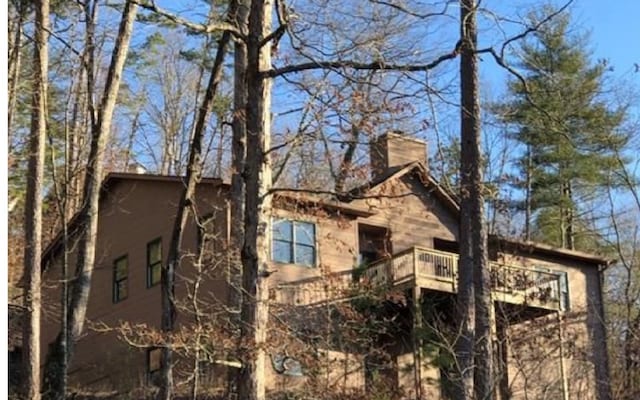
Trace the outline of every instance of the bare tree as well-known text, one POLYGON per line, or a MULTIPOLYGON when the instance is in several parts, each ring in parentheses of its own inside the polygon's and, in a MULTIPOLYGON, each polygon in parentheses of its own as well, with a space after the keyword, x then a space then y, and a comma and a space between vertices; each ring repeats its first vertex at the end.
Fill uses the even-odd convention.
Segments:
MULTIPOLYGON (((139 142, 145 145, 144 157, 152 159, 155 164, 149 166, 162 175, 185 175, 188 158, 189 146, 196 123, 195 118, 204 89, 203 74, 210 69, 207 52, 211 46, 208 42, 214 39, 207 36, 201 54, 191 50, 183 50, 189 47, 190 39, 186 34, 158 25, 157 31, 150 35, 140 49, 136 51, 137 57, 135 61, 138 72, 131 78, 131 105, 134 115, 138 114, 140 123, 135 127, 139 142)), ((219 12, 214 6, 212 12, 219 12)))
POLYGON ((46 368, 50 397, 55 398, 64 397, 64 380, 67 373, 67 360, 71 359, 73 346, 83 332, 91 285, 91 277, 94 270, 99 209, 99 201, 103 168, 103 157, 107 141, 111 131, 111 124, 122 74, 137 11, 137 5, 127 1, 124 8, 102 97, 97 113, 92 118, 92 134, 91 147, 84 182, 84 202, 77 218, 78 224, 82 229, 79 240, 76 273, 71 286, 71 296, 68 304, 68 330, 66 339, 59 335, 49 355, 46 368), (66 342, 66 351, 63 347, 66 342))
POLYGON ((620 169, 617 174, 610 176, 607 198, 609 213, 610 232, 607 236, 617 261, 607 272, 608 291, 607 308, 607 324, 609 329, 611 374, 610 387, 613 397, 626 400, 636 398, 640 393, 639 375, 640 359, 640 314, 638 305, 640 305, 640 200, 638 168, 638 161, 626 162, 624 155, 627 151, 633 152, 640 143, 636 135, 629 149, 618 149, 616 156, 620 169), (626 199, 621 201, 620 192, 626 199))
MULTIPOLYGON (((7 127, 9 132, 12 133, 12 121, 15 113, 17 97, 22 58, 23 34, 25 19, 29 10, 28 4, 20 0, 9 2, 9 17, 10 19, 8 29, 9 48, 8 63, 8 116, 7 127)), ((10 139, 8 143, 13 143, 10 139)))
MULTIPOLYGON (((248 96, 246 82, 247 58, 247 48, 244 40, 236 39, 234 43, 234 79, 232 133, 232 155, 230 201, 231 233, 231 250, 229 268, 229 281, 230 285, 229 304, 234 314, 231 320, 232 329, 237 330, 241 325, 242 289, 242 266, 239 252, 242 247, 244 239, 244 224, 245 184, 243 176, 245 165, 247 140, 246 133, 246 104, 248 96)), ((234 23, 242 36, 247 36, 248 20, 250 0, 238 0, 234 23)), ((237 392, 239 381, 238 371, 230 368, 228 374, 227 395, 237 392)))
POLYGON ((251 1, 248 22, 246 86, 246 92, 252 94, 247 98, 245 115, 246 121, 247 149, 244 173, 245 185, 244 241, 241 253, 243 272, 243 293, 241 338, 249 347, 241 373, 239 391, 239 398, 250 400, 263 400, 265 396, 265 378, 266 356, 264 346, 267 336, 268 308, 268 237, 271 208, 271 166, 269 161, 271 81, 265 74, 271 67, 271 19, 273 3, 269 0, 261 1, 251 1))
POLYGON ((461 147, 460 176, 461 183, 460 198, 460 254, 458 272, 457 319, 459 326, 459 336, 456 342, 456 355, 460 375, 457 379, 455 398, 461 400, 472 398, 473 389, 474 335, 475 306, 474 287, 474 271, 476 267, 474 256, 478 250, 483 251, 482 227, 473 226, 475 212, 479 211, 478 220, 482 217, 482 205, 478 205, 478 200, 481 195, 477 164, 480 159, 478 138, 479 124, 479 108, 477 100, 477 72, 476 59, 473 53, 476 41, 475 1, 461 1, 460 23, 462 46, 461 50, 463 55, 460 62, 461 84, 461 147))
POLYGON ((35 35, 33 59, 35 73, 33 77, 30 148, 27 189, 25 207, 25 265, 26 287, 24 294, 24 304, 26 308, 23 339, 23 365, 24 371, 23 394, 24 398, 40 400, 40 344, 41 276, 42 226, 42 200, 46 137, 48 64, 49 10, 49 0, 40 0, 35 3, 35 35))
MULTIPOLYGON (((181 195, 177 210, 167 262, 161 273, 162 299, 162 320, 161 327, 164 332, 170 333, 174 330, 176 313, 174 301, 175 275, 181 259, 181 247, 184 231, 189 215, 189 208, 194 202, 196 186, 201 178, 202 164, 202 142, 206 126, 206 122, 212 106, 221 78, 224 58, 231 35, 230 31, 225 31, 219 40, 216 56, 205 95, 198 113, 193 137, 191 142, 184 189, 181 195)), ((159 399, 171 399, 173 395, 172 352, 172 345, 170 340, 163 349, 162 359, 161 384, 159 399)), ((234 15, 237 5, 233 0, 229 6, 229 15, 234 15)))
POLYGON ((460 251, 458 297, 458 322, 460 326, 460 335, 456 348, 456 356, 461 369, 461 379, 456 397, 460 399, 473 398, 487 400, 492 397, 492 363, 493 357, 491 333, 491 313, 493 308, 490 284, 484 207, 480 136, 480 118, 478 73, 476 49, 477 47, 476 4, 474 0, 461 0, 461 57, 460 61, 461 97, 461 149, 460 172, 461 185, 460 194, 460 251), (474 395, 470 395, 472 386, 474 395))

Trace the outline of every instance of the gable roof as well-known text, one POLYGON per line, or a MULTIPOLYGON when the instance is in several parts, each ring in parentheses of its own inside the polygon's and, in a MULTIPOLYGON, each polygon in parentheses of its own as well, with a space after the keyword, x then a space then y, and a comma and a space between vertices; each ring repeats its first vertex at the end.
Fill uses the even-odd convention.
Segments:
MULTIPOLYGON (((169 182, 175 183, 184 182, 184 177, 153 174, 143 174, 119 172, 110 172, 103 180, 100 188, 101 192, 100 201, 102 202, 111 193, 109 189, 124 181, 146 181, 169 182)), ((63 232, 60 230, 47 246, 42 253, 42 269, 44 270, 50 258, 54 256, 62 247, 63 232)), ((72 237, 79 233, 80 215, 80 210, 72 217, 67 224, 68 237, 72 237)), ((205 183, 217 185, 223 185, 222 179, 217 178, 202 178, 200 183, 205 183)))
MULTIPOLYGON (((103 190, 109 187, 109 185, 119 181, 130 180, 151 181, 174 182, 184 182, 186 178, 182 176, 169 175, 151 174, 147 173, 141 174, 137 173, 111 172, 104 178, 102 185, 103 190)), ((219 185, 223 185, 223 180, 219 178, 207 177, 201 177, 200 183, 219 185)))
POLYGON ((520 252, 525 253, 534 253, 542 255, 559 256, 595 264, 601 265, 606 267, 615 262, 615 260, 608 259, 601 256, 580 251, 556 247, 546 244, 536 242, 519 240, 507 238, 496 235, 490 235, 488 240, 503 248, 507 247, 508 248, 516 249, 520 252))
MULTIPOLYGON (((411 174, 417 174, 422 184, 429 189, 452 211, 458 216, 460 211, 459 201, 456 195, 447 190, 434 178, 429 174, 425 166, 420 161, 415 161, 404 165, 388 168, 386 172, 380 176, 376 177, 366 184, 355 188, 342 198, 345 201, 351 201, 358 198, 365 198, 371 196, 373 191, 386 182, 411 174)), ((489 240, 493 243, 503 247, 507 246, 512 248, 516 248, 528 252, 563 257, 586 262, 598 265, 607 266, 615 261, 599 256, 579 251, 555 247, 546 244, 529 241, 522 241, 507 238, 495 235, 490 235, 489 240)))
POLYGON ((460 210, 456 196, 448 191, 438 183, 436 179, 431 176, 424 165, 419 161, 414 161, 407 164, 388 168, 385 173, 373 179, 367 183, 351 190, 345 195, 341 196, 341 200, 349 202, 355 199, 363 198, 371 196, 373 192, 385 183, 414 173, 419 178, 420 182, 434 194, 452 211, 457 214, 460 210))
POLYGON ((285 189, 280 189, 273 194, 274 204, 290 202, 313 208, 321 208, 327 211, 358 217, 368 217, 376 214, 376 212, 364 207, 351 204, 330 198, 302 191, 293 191, 285 189))

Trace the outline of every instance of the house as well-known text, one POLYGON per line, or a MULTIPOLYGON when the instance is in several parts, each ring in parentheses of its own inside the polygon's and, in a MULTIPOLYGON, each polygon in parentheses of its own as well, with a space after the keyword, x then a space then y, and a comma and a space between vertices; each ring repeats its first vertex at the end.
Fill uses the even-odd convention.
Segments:
MULTIPOLYGON (((455 362, 450 353, 455 336, 453 320, 457 288, 458 230, 458 204, 428 175, 425 143, 389 132, 371 144, 372 181, 354 190, 348 198, 329 199, 309 194, 280 193, 275 196, 271 232, 270 320, 268 392, 327 390, 387 393, 392 397, 432 399, 448 398, 455 362)), ((608 399, 608 370, 600 272, 609 262, 598 256, 537 244, 492 237, 489 242, 493 301, 492 333, 496 351, 496 398, 503 399, 608 399)), ((166 257, 182 183, 181 178, 146 174, 113 173, 105 178, 100 207, 97 258, 87 316, 88 331, 78 344, 70 371, 70 382, 87 388, 124 390, 153 383, 160 366, 158 339, 150 328, 160 326, 160 268, 166 257)), ((229 185, 217 179, 204 179, 197 188, 195 214, 185 231, 184 252, 176 295, 179 312, 176 340, 184 345, 175 371, 192 384, 195 376, 209 388, 224 387, 225 368, 233 368, 238 359, 226 349, 232 347, 233 291, 228 268, 236 262, 230 243, 229 185)), ((46 251, 45 287, 51 298, 58 299, 60 241, 55 241, 46 251)), ((55 300, 44 309, 43 350, 59 330, 55 300)))

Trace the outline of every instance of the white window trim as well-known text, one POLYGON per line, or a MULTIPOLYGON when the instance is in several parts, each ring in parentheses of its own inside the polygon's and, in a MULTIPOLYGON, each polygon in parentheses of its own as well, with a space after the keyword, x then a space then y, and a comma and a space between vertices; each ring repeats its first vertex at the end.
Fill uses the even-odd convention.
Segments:
POLYGON ((543 272, 547 272, 556 275, 558 278, 557 285, 558 283, 558 289, 559 303, 561 311, 566 311, 570 310, 571 306, 571 291, 569 281, 569 274, 566 270, 555 269, 551 266, 543 265, 535 265, 532 267, 536 270, 543 272), (566 298, 564 297, 564 293, 562 290, 562 282, 563 278, 566 285, 566 298))
MULTIPOLYGON (((313 269, 317 269, 319 265, 318 226, 317 221, 305 219, 296 219, 284 216, 273 216, 270 221, 271 225, 269 230, 268 228, 270 254, 269 257, 270 261, 279 264, 286 265, 290 265, 302 268, 313 269), (273 229, 276 221, 287 221, 294 224, 297 222, 310 224, 314 226, 314 246, 313 244, 314 256, 313 265, 306 265, 293 262, 282 262, 274 260, 274 244, 275 240, 273 236, 273 229)), ((292 243, 295 251, 295 227, 292 233, 292 243)), ((295 253, 294 255, 294 262, 295 260, 295 253)))

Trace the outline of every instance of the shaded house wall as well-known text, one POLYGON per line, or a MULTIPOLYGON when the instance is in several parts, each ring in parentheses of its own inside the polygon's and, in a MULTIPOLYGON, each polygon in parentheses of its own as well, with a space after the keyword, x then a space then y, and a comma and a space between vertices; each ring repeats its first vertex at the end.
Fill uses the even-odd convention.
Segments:
POLYGON ((396 180, 386 182, 378 187, 373 197, 356 201, 360 206, 369 208, 377 214, 367 218, 361 218, 358 222, 364 224, 389 228, 394 253, 416 246, 433 248, 434 238, 456 241, 458 236, 457 217, 439 201, 430 189, 424 186, 417 174, 407 174, 396 180))
POLYGON ((8 358, 7 362, 8 370, 8 389, 9 395, 18 394, 20 386, 22 371, 22 342, 23 322, 24 312, 22 306, 13 304, 8 304, 8 358))
MULTIPOLYGON (((70 383, 99 388, 124 387, 143 384, 146 380, 147 345, 152 339, 139 337, 145 330, 144 325, 153 328, 159 327, 161 315, 160 284, 148 287, 147 276, 147 244, 157 239, 161 239, 162 261, 166 261, 181 186, 178 181, 135 179, 111 179, 107 183, 100 207, 96 264, 93 276, 84 337, 78 342, 70 369, 70 383), (126 298, 114 302, 114 262, 123 256, 127 257, 128 271, 126 282, 126 298), (123 322, 131 324, 131 329, 120 329, 123 322)), ((42 340, 43 354, 54 340, 59 330, 59 302, 60 258, 56 257, 57 261, 46 270, 44 280, 46 302, 42 340)), ((202 215, 215 213, 217 226, 222 227, 219 238, 223 243, 226 239, 226 203, 222 200, 221 187, 204 183, 198 189, 198 212, 202 215)), ((192 219, 185 230, 184 253, 188 255, 183 261, 183 267, 189 266, 189 258, 196 253, 198 233, 192 219)), ((207 280, 207 294, 223 301, 227 299, 227 290, 222 269, 216 278, 207 280)), ((178 277, 177 298, 184 297, 187 285, 186 280, 194 271, 183 268, 178 277)), ((75 270, 75 252, 70 255, 69 271, 75 270)), ((183 315, 178 318, 178 323, 186 322, 188 318, 183 315)))
MULTIPOLYGON (((596 399, 599 392, 602 399, 608 390, 606 345, 601 302, 600 273, 598 264, 577 258, 572 259, 550 255, 524 247, 505 246, 499 258, 503 261, 536 269, 548 269, 567 274, 569 294, 568 307, 565 311, 515 323, 508 327, 506 339, 508 343, 508 360, 509 390, 513 399, 560 398, 565 390, 570 399, 596 399)), ((502 311, 498 307, 497 314, 502 311)))

